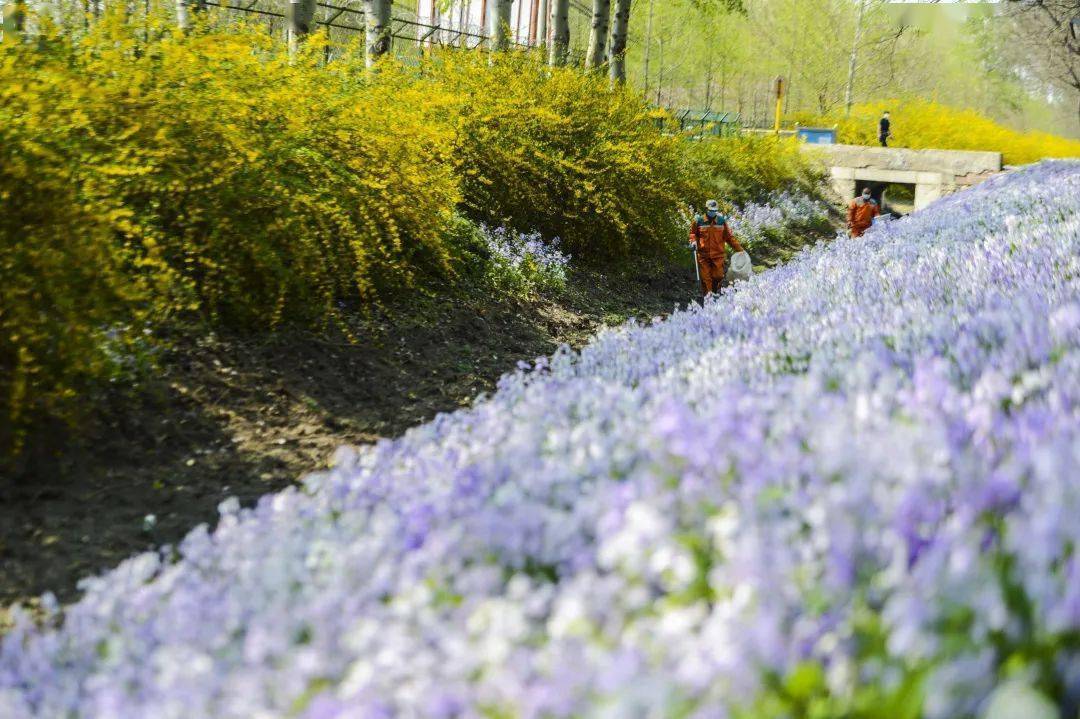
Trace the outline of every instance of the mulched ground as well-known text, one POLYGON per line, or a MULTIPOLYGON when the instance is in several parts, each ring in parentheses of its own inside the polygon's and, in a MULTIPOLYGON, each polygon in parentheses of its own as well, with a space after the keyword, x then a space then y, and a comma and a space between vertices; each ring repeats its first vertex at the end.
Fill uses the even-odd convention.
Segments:
POLYGON ((265 493, 279 490, 326 463, 335 447, 395 436, 441 412, 467 405, 519 362, 552 353, 561 342, 580 347, 600 326, 667 314, 695 292, 689 259, 683 266, 644 270, 615 277, 592 272, 574 274, 566 292, 527 300, 497 301, 479 291, 452 298, 419 298, 378 318, 366 318, 358 345, 295 332, 258 337, 200 336, 178 342, 138 406, 128 404, 98 419, 81 445, 66 443, 62 455, 34 465, 25 478, 0 482, 0 607, 17 601, 33 607, 39 594, 51 590, 63 603, 78 597, 77 580, 104 571, 137 552, 181 539, 196 524, 215 521, 217 503, 232 495, 249 504, 265 493))

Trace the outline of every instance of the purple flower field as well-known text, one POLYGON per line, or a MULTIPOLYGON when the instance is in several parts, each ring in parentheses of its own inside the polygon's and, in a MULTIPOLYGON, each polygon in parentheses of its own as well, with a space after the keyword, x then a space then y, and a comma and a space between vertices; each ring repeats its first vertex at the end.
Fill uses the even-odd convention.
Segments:
POLYGON ((177 548, 133 558, 106 575, 85 581, 85 598, 53 617, 53 630, 22 621, 0 648, 0 718, 361 717, 977 717, 998 685, 1020 686, 1076 717, 1080 694, 1080 162, 1058 161, 1025 168, 942 200, 911 217, 806 250, 788 265, 755 276, 718 300, 647 327, 633 324, 601 334, 579 354, 565 351, 503 379, 495 395, 370 448, 340 451, 336 467, 244 511, 225 501, 216 530, 198 527, 177 548))
POLYGON ((524 234, 516 233, 504 227, 491 227, 480 224, 479 232, 492 256, 497 272, 512 274, 522 282, 557 288, 565 284, 571 257, 559 250, 560 238, 544 239, 539 232, 524 234))
POLYGON ((764 204, 751 202, 737 209, 729 221, 734 232, 741 241, 751 247, 756 243, 768 242, 768 231, 779 232, 790 226, 798 226, 827 220, 828 206, 821 201, 800 193, 784 191, 772 194, 764 204))

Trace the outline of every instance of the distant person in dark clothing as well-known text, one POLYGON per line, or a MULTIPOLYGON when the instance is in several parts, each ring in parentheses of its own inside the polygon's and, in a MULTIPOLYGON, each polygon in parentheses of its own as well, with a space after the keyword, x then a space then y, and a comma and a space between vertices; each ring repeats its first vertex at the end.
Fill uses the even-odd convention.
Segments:
POLYGON ((890 113, 885 111, 879 122, 879 140, 882 147, 888 147, 887 140, 891 135, 890 126, 890 113))

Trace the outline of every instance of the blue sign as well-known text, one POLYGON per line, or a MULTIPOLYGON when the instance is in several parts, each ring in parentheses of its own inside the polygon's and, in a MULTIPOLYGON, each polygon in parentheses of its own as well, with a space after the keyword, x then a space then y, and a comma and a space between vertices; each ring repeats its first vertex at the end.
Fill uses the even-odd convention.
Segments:
POLYGON ((837 130, 833 128, 796 127, 796 133, 799 139, 810 144, 836 144, 837 130))

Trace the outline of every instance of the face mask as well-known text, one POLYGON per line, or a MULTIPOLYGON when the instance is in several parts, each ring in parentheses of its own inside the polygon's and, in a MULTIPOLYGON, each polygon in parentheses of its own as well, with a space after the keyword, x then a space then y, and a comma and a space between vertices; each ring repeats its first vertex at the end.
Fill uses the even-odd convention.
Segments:
POLYGON ((718 215, 718 211, 713 210, 709 210, 705 213, 709 219, 714 219, 718 215))
POLYGON ((871 195, 867 194, 865 194, 861 196, 864 201, 868 201, 871 199, 871 195))

